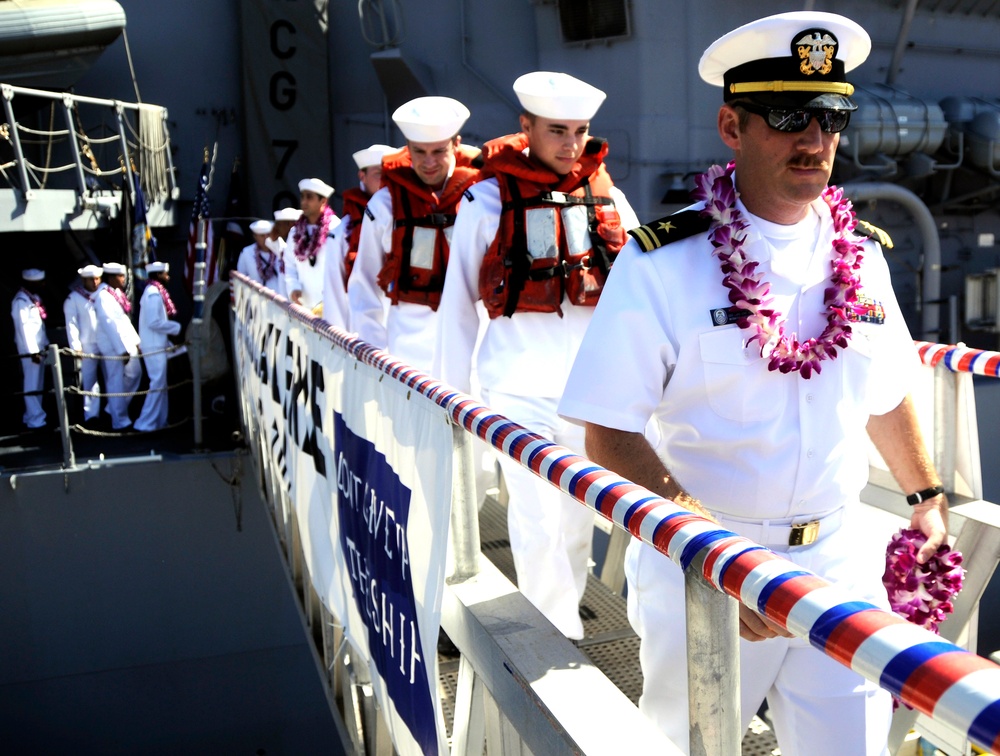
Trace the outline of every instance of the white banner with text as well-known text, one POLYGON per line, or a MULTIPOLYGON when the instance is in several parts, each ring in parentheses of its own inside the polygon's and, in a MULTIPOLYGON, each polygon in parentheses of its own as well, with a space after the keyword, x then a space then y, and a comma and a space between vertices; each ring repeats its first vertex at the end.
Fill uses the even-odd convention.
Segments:
POLYGON ((259 449, 266 480, 285 496, 296 523, 312 585, 328 610, 341 622, 351 643, 368 661, 374 688, 399 754, 447 754, 442 712, 437 692, 437 646, 449 527, 452 472, 452 431, 443 409, 375 368, 360 362, 308 324, 291 316, 284 300, 276 301, 237 281, 234 285, 236 310, 234 344, 249 441, 259 449))

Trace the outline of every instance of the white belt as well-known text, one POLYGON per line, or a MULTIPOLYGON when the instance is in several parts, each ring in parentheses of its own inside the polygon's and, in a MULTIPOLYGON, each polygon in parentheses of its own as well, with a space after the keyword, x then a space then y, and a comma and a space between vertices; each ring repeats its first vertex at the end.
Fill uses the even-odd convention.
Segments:
POLYGON ((721 515, 717 516, 722 526, 740 535, 765 546, 775 545, 790 546, 808 545, 823 539, 837 530, 843 522, 844 510, 839 509, 824 516, 811 518, 807 516, 794 518, 790 521, 782 520, 757 520, 751 521, 735 520, 721 515))

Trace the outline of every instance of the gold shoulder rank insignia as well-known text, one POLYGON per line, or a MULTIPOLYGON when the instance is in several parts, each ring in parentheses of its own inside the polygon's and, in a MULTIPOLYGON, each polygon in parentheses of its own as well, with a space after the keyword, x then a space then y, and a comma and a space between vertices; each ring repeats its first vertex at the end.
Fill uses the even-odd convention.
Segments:
POLYGON ((671 243, 707 231, 710 225, 710 220, 701 216, 699 210, 685 210, 659 219, 633 229, 628 232, 638 243, 641 249, 647 253, 671 243))
POLYGON ((888 249, 892 249, 894 245, 890 236, 886 231, 864 220, 858 219, 855 232, 859 236, 875 239, 884 247, 888 249))

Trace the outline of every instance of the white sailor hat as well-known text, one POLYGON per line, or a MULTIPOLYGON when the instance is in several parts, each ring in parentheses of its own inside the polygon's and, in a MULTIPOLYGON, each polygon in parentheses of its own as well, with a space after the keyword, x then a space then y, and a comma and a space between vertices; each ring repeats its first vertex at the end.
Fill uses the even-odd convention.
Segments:
POLYGON ((147 273, 165 272, 169 272, 169 264, 161 261, 154 261, 146 264, 146 269, 147 273))
POLYGON ((22 270, 22 279, 25 281, 36 282, 45 280, 45 271, 35 268, 22 270))
POLYGON ((298 208, 287 207, 274 211, 273 215, 275 221, 286 221, 295 222, 302 216, 302 210, 298 208))
POLYGON ((102 276, 103 272, 102 267, 91 264, 83 267, 77 270, 78 275, 82 278, 98 278, 102 276))
POLYGON ((298 186, 300 192, 306 191, 310 191, 320 196, 328 198, 334 192, 334 188, 318 178, 307 178, 299 181, 298 186))
POLYGON ((103 273, 110 275, 126 275, 126 269, 123 264, 114 262, 103 263, 103 273))
POLYGON ((273 230, 273 222, 266 220, 256 220, 249 225, 250 233, 261 235, 267 235, 273 230))
POLYGON ((374 144, 367 148, 353 153, 353 158, 359 170, 363 170, 369 167, 380 165, 383 156, 397 149, 388 145, 378 144, 374 144))
POLYGON ((437 96, 427 96, 414 99, 397 108, 391 117, 408 141, 420 143, 430 143, 443 141, 456 136, 471 114, 467 107, 453 98, 437 96))
POLYGON ((514 83, 513 88, 522 107, 531 114, 545 118, 590 121, 606 98, 606 93, 574 77, 564 73, 541 71, 521 75, 514 83))
POLYGON ((871 49, 871 38, 860 25, 842 15, 812 11, 797 11, 774 15, 746 24, 718 39, 707 48, 699 62, 699 75, 709 84, 724 87, 724 98, 727 102, 740 99, 748 99, 770 107, 801 108, 805 107, 855 110, 857 106, 850 98, 855 88, 846 81, 845 74, 865 61, 871 49))

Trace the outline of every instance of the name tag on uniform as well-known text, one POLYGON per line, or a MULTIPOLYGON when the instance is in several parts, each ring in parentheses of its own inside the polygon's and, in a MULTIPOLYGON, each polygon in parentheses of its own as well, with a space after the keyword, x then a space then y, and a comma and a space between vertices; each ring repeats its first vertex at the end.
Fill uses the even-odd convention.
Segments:
POLYGON ((848 320, 855 322, 859 322, 875 324, 884 324, 885 320, 885 312, 883 306, 879 301, 858 292, 857 300, 848 312, 848 320))
POLYGON ((737 322, 741 319, 749 316, 752 314, 750 310, 739 308, 733 306, 726 308, 720 308, 710 309, 710 314, 712 321, 714 327, 729 325, 737 322))

